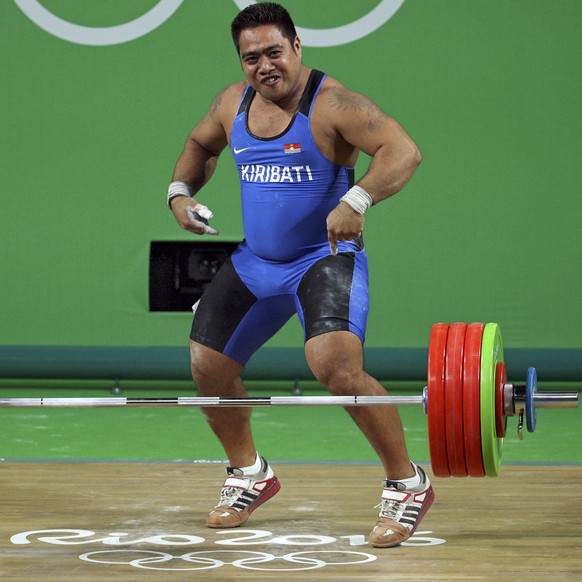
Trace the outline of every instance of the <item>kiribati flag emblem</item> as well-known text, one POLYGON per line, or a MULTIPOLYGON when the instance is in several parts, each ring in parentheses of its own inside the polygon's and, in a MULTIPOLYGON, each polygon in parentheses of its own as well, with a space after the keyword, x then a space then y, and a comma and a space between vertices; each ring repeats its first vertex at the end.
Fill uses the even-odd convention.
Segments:
POLYGON ((297 143, 293 144, 284 144, 284 153, 287 154, 301 153, 301 144, 297 143))

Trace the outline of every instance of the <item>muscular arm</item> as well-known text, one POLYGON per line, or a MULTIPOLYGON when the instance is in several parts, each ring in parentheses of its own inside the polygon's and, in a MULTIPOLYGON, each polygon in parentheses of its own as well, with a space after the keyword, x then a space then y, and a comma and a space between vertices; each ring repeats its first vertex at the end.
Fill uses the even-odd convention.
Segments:
MULTIPOLYGON (((322 104, 323 117, 335 133, 333 140, 341 145, 335 151, 353 152, 352 158, 359 149, 372 158, 367 173, 356 183, 367 192, 375 204, 399 192, 410 179, 421 160, 420 152, 411 138, 397 122, 386 114, 372 101, 360 94, 349 91, 340 84, 332 84, 325 93, 325 100, 322 104)), ((337 254, 337 240, 350 240, 361 235, 364 225, 364 217, 347 204, 341 202, 330 214, 327 219, 328 235, 332 254, 337 254)))
MULTIPOLYGON (((211 178, 217 165, 219 155, 227 144, 227 136, 222 116, 223 96, 227 90, 223 90, 215 99, 209 111, 199 123, 191 132, 186 141, 184 148, 177 161, 173 175, 173 181, 179 181, 187 184, 195 195, 211 178)), ((170 206, 179 224, 186 229, 199 235, 209 231, 196 213, 200 206, 196 199, 183 196, 177 196, 170 201, 170 206)))
POLYGON ((186 141, 183 151, 178 159, 174 170, 173 179, 185 182, 191 186, 196 192, 209 180, 213 173, 219 156, 227 143, 226 133, 220 117, 220 108, 222 104, 224 90, 215 98, 210 109, 201 121, 191 132, 186 141))
POLYGON ((376 203, 399 192, 410 179, 421 160, 420 152, 411 138, 397 122, 386 114, 374 103, 363 95, 349 91, 344 87, 340 85, 331 88, 327 93, 328 113, 333 120, 333 126, 341 137, 349 144, 369 155, 372 159, 368 171, 357 183, 367 191, 376 203))

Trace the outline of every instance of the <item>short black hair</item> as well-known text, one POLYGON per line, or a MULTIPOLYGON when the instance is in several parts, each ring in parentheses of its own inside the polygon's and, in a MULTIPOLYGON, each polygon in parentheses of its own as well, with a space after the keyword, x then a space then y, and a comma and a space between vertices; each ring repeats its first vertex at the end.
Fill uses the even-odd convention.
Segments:
POLYGON ((288 39, 292 46, 297 35, 294 23, 286 9, 279 4, 271 2, 260 2, 249 5, 240 12, 231 23, 231 33, 237 52, 240 52, 239 40, 241 32, 246 29, 254 28, 263 25, 276 25, 279 29, 284 37, 288 39))

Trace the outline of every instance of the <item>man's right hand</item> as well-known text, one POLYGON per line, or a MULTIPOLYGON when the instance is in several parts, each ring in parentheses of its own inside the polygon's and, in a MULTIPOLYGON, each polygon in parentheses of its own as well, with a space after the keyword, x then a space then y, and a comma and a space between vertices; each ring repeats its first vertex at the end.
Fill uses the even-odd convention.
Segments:
POLYGON ((186 196, 177 196, 170 201, 171 209, 176 219, 182 228, 199 235, 208 234, 217 236, 220 232, 208 225, 208 220, 213 217, 213 213, 205 206, 186 196))

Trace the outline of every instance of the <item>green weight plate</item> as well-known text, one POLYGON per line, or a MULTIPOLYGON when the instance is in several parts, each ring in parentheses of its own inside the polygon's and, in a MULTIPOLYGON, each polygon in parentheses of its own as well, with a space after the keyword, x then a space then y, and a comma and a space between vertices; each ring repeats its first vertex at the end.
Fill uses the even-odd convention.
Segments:
POLYGON ((481 441, 484 467, 487 476, 495 476, 499 474, 502 452, 503 439, 497 437, 496 422, 496 374, 497 364, 504 361, 502 340, 499 326, 494 323, 487 323, 483 333, 481 356, 480 381, 480 399, 481 441))

